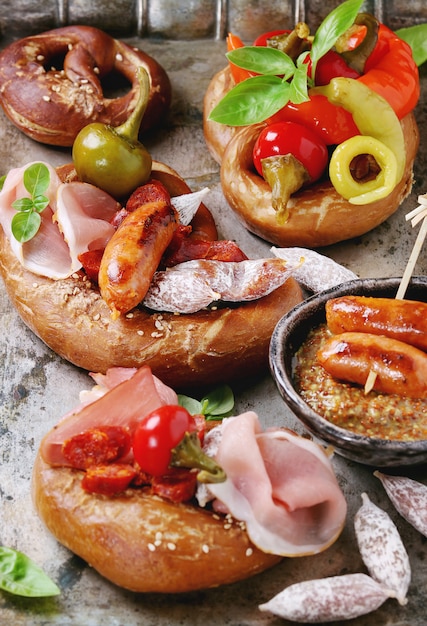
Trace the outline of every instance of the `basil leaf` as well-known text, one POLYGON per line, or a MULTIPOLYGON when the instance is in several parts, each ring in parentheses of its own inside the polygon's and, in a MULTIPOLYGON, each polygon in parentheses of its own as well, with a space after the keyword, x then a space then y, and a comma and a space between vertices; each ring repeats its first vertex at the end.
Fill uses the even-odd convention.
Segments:
POLYGON ((298 104, 309 100, 308 91, 307 77, 308 65, 304 64, 298 67, 290 84, 289 100, 293 103, 298 104))
POLYGON ((17 200, 16 200, 12 203, 12 207, 17 211, 31 211, 33 208, 33 200, 30 198, 22 198, 17 200))
POLYGON ((0 178, 0 191, 2 190, 6 179, 6 175, 2 175, 0 178))
POLYGON ((226 56, 230 62, 244 69, 263 75, 283 75, 286 79, 292 76, 295 70, 295 64, 289 56, 278 49, 258 46, 246 46, 228 52, 226 56))
POLYGON ((50 177, 49 171, 46 165, 42 163, 34 163, 25 170, 23 177, 24 186, 33 197, 44 193, 48 188, 50 177))
POLYGON ((270 117, 286 105, 289 100, 290 84, 276 76, 258 76, 249 78, 233 87, 216 106, 210 113, 209 119, 223 124, 235 126, 244 126, 261 122, 270 117))
POLYGON ((48 205, 49 204, 49 200, 46 196, 42 195, 38 195, 34 197, 33 202, 33 207, 35 211, 39 213, 43 211, 48 205))
POLYGON ((222 385, 217 388, 205 396, 200 402, 197 400, 182 394, 178 394, 178 401, 179 405, 187 409, 191 415, 204 415, 207 421, 227 417, 231 415, 234 407, 234 396, 231 388, 227 385, 222 385))
MULTIPOLYGON (((315 34, 312 46, 311 55, 313 65, 333 47, 339 37, 347 31, 353 24, 363 2, 363 0, 347 0, 335 8, 323 21, 317 30, 315 34)), ((314 72, 311 74, 314 76, 314 72)))
POLYGON ((218 416, 225 417, 230 415, 234 407, 234 395, 231 388, 227 385, 221 385, 210 393, 202 400, 202 404, 206 403, 206 406, 204 414, 207 416, 218 417, 218 416))
POLYGON ((61 591, 54 582, 45 574, 43 570, 28 557, 21 552, 5 547, 0 547, 0 588, 12 594, 28 597, 41 597, 58 595, 61 591))
POLYGON ((396 35, 410 45, 415 62, 419 68, 427 59, 427 23, 420 24, 410 27, 402 28, 396 31, 396 35))
POLYGON ((14 215, 11 222, 11 229, 13 235, 18 242, 24 243, 33 238, 40 228, 41 221, 41 217, 39 213, 31 211, 23 211, 14 215))
POLYGON ((192 415, 198 415, 202 414, 202 403, 197 400, 188 396, 182 394, 178 394, 178 401, 179 405, 187 409, 188 412, 192 415))

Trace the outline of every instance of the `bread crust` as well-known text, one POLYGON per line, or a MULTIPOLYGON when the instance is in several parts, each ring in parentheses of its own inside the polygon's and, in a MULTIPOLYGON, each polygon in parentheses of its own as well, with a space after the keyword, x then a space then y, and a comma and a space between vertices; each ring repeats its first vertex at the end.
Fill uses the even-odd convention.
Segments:
POLYGON ((204 125, 206 143, 214 157, 221 165, 221 182, 224 195, 228 203, 249 231, 280 247, 299 246, 312 248, 326 246, 362 235, 376 227, 394 213, 411 191, 413 180, 413 165, 419 145, 419 132, 413 113, 407 115, 401 122, 405 139, 406 157, 405 171, 401 180, 387 197, 365 206, 353 205, 337 193, 329 180, 323 180, 292 195, 289 202, 290 216, 286 223, 278 225, 272 203, 271 188, 265 180, 257 174, 253 166, 252 153, 256 139, 264 125, 260 124, 246 127, 229 127, 207 120, 210 111, 232 86, 230 70, 226 67, 213 78, 205 96, 204 125))
MULTIPOLYGON (((136 308, 129 314, 113 319, 109 308, 82 271, 68 278, 56 281, 35 275, 24 268, 14 254, 6 237, 0 228, 0 273, 11 301, 26 325, 58 355, 77 366, 90 371, 103 372, 113 366, 130 367, 150 366, 154 374, 175 389, 201 388, 217 384, 243 380, 267 370, 269 341, 275 325, 282 316, 303 298, 298 282, 291 278, 282 286, 264 298, 236 306, 201 311, 187 315, 151 313, 143 308, 136 308)), ((153 162, 153 175, 166 184, 172 196, 189 192, 189 188, 174 170, 158 162, 153 162)), ((211 215, 206 207, 199 208, 199 228, 216 231, 211 215)), ((58 170, 62 178, 72 180, 75 174, 71 166, 67 166, 58 170)))
POLYGON ((82 471, 65 468, 53 468, 44 462, 39 453, 34 466, 32 484, 33 501, 41 518, 58 541, 86 561, 103 576, 115 584, 136 592, 176 593, 208 588, 241 580, 271 567, 280 561, 282 557, 264 553, 254 546, 241 526, 190 503, 176 504, 150 494, 145 489, 128 489, 123 494, 112 497, 86 493, 81 486, 82 471))
POLYGON ((138 66, 144 66, 149 76, 151 85, 148 103, 141 126, 141 132, 145 132, 159 123, 170 106, 171 96, 171 86, 168 76, 160 64, 148 54, 110 36, 101 30, 88 26, 73 25, 56 29, 15 41, 0 52, 0 102, 7 116, 20 130, 33 139, 42 143, 66 147, 72 145, 79 131, 89 123, 98 122, 118 126, 126 120, 135 106, 140 89, 136 71, 138 66), (113 98, 106 95, 100 79, 104 81, 109 74, 117 82, 118 74, 132 85, 125 94, 113 98), (63 57, 63 67, 51 68, 63 57))

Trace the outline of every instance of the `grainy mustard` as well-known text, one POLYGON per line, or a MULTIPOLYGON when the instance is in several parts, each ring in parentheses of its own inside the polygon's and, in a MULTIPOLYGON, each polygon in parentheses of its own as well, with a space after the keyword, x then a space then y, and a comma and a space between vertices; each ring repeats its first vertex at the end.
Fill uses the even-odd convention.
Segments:
POLYGON ((385 439, 406 441, 427 439, 427 400, 420 400, 392 394, 383 394, 373 391, 365 394, 364 389, 354 384, 340 382, 327 373, 316 359, 316 352, 330 335, 326 324, 312 330, 296 355, 296 362, 294 372, 294 381, 297 391, 308 405, 317 413, 335 425, 365 436, 385 439))

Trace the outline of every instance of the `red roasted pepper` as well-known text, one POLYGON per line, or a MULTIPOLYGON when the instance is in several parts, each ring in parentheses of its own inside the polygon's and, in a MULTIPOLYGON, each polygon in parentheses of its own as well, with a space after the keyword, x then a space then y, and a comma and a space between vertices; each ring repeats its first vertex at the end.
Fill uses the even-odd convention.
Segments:
POLYGON ((372 53, 366 62, 364 74, 358 79, 387 100, 394 110, 397 116, 401 119, 414 109, 418 101, 420 92, 418 68, 413 58, 411 47, 386 26, 380 24, 377 43, 372 53))
MULTIPOLYGON (((360 75, 348 66, 344 59, 336 51, 330 51, 319 60, 316 70, 316 85, 327 84, 333 77, 340 76, 356 78, 384 97, 392 107, 400 119, 413 110, 419 98, 420 90, 418 68, 413 58, 410 46, 384 25, 380 23, 378 31, 378 38, 374 49, 366 61, 363 74, 360 75)), ((332 104, 323 95, 312 95, 310 100, 299 104, 290 102, 266 122, 271 123, 289 121, 303 124, 317 133, 327 145, 339 144, 359 133, 351 114, 343 109, 332 104)), ((359 44, 363 28, 350 35, 347 43, 349 50, 359 44)), ((233 77, 238 82, 251 76, 248 71, 238 68, 239 72, 237 78, 233 77)), ((264 46, 271 33, 266 33, 255 41, 264 46)), ((278 31, 272 31, 275 35, 278 31)))

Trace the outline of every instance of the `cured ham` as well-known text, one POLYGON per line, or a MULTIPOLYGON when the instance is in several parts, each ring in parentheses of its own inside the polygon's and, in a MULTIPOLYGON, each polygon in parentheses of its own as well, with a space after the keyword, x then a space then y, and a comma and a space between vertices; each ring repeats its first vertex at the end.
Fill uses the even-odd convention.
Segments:
POLYGON ((239 302, 255 300, 267 295, 286 282, 293 270, 288 268, 286 262, 278 258, 269 258, 234 262, 225 262, 201 259, 185 262, 164 271, 159 271, 155 273, 149 289, 143 301, 144 305, 154 310, 167 311, 183 313, 193 313, 216 301, 239 302))
POLYGON ((36 236, 24 243, 18 242, 12 234, 11 227, 12 219, 16 212, 12 205, 15 200, 30 196, 23 184, 23 174, 30 164, 9 171, 0 195, 0 223, 16 256, 24 267, 35 274, 56 280, 67 278, 82 267, 78 258, 79 254, 97 247, 102 247, 111 236, 114 230, 109 221, 119 207, 118 203, 103 191, 92 185, 78 182, 63 184, 60 180, 54 168, 45 163, 50 175, 49 185, 45 195, 49 200, 49 204, 41 213, 42 222, 36 236))
MULTIPOLYGON (((44 461, 54 466, 69 465, 61 452, 64 441, 76 435, 91 429, 113 425, 127 427, 132 434, 138 422, 145 415, 166 403, 177 402, 176 393, 172 390, 166 391, 165 386, 156 379, 148 367, 143 367, 137 370, 131 370, 131 375, 127 378, 121 371, 121 376, 117 380, 118 384, 113 384, 107 393, 100 395, 92 402, 87 403, 68 414, 64 418, 43 440, 40 449, 44 461)), ((110 373, 109 377, 114 379, 114 374, 110 373)))
POLYGON ((74 271, 80 270, 81 264, 78 258, 80 254, 92 249, 103 249, 115 231, 110 222, 120 208, 120 204, 108 194, 100 189, 88 183, 71 182, 59 185, 57 193, 57 208, 54 218, 68 246, 74 271))
POLYGON ((283 429, 262 430, 257 415, 251 411, 228 419, 223 423, 215 459, 227 474, 227 479, 224 483, 210 484, 207 489, 215 499, 213 506, 220 512, 229 513, 236 519, 244 521, 251 541, 263 551, 284 556, 298 556, 317 553, 323 550, 336 540, 342 529, 346 518, 346 502, 337 482, 330 460, 322 448, 315 443, 283 429))

